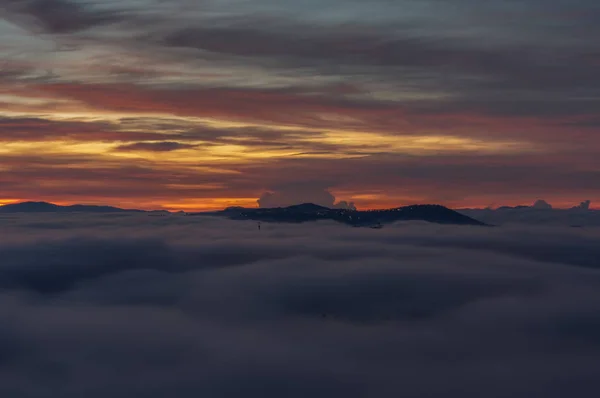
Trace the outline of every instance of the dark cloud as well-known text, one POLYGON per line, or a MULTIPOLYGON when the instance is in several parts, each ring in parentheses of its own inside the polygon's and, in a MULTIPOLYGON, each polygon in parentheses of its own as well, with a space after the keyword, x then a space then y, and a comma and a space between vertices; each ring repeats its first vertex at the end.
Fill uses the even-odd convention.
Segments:
POLYGON ((179 397, 260 395, 266 397, 319 395, 326 391, 329 397, 481 397, 589 397, 596 396, 600 390, 595 370, 600 366, 599 309, 600 273, 592 261, 598 257, 598 230, 519 228, 474 229, 462 227, 401 224, 380 230, 348 228, 328 223, 293 226, 267 224, 259 234, 252 223, 179 216, 152 219, 141 215, 89 216, 43 216, 2 216, 0 282, 0 392, 7 396, 37 396, 53 390, 65 397, 126 397, 130 396, 159 397, 174 393, 179 397))
POLYGON ((587 200, 580 203, 580 204, 574 207, 573 208, 573 209, 588 210, 590 209, 591 201, 589 200, 587 200))
POLYGON ((358 99, 332 97, 321 93, 308 93, 301 87, 271 88, 242 88, 193 86, 185 88, 173 86, 163 86, 159 87, 130 84, 51 83, 36 86, 36 89, 50 96, 78 101, 87 105, 92 109, 102 109, 121 112, 132 112, 149 115, 163 113, 179 116, 211 117, 229 120, 302 126, 330 126, 331 122, 324 121, 318 114, 351 115, 357 118, 367 115, 397 117, 401 110, 398 106, 391 103, 379 101, 375 102, 358 99))
POLYGON ((0 3, 0 8, 7 12, 9 18, 43 33, 62 34, 67 34, 81 31, 95 27, 109 24, 121 21, 123 17, 119 12, 99 9, 91 9, 84 3, 76 1, 62 0, 2 0, 0 3))
POLYGON ((197 145, 194 145, 171 141, 164 141, 160 142, 141 142, 129 144, 122 145, 117 147, 116 150, 126 152, 138 151, 161 152, 168 152, 186 149, 192 149, 197 147, 197 145))
MULTIPOLYGON (((48 31, 75 33, 90 26, 99 26, 112 20, 124 23, 113 31, 114 37, 108 40, 106 35, 86 35, 84 43, 100 43, 128 53, 144 53, 157 64, 177 61, 191 67, 207 62, 226 67, 250 64, 274 72, 284 72, 305 82, 307 74, 336 77, 347 87, 350 80, 354 86, 352 91, 336 91, 338 96, 370 93, 370 86, 361 87, 362 83, 377 81, 387 86, 386 93, 405 91, 430 93, 443 98, 426 101, 404 101, 435 112, 474 109, 487 114, 515 116, 591 115, 597 107, 596 94, 599 89, 597 51, 584 37, 590 37, 599 17, 593 4, 581 3, 570 18, 554 18, 567 10, 553 3, 548 11, 540 12, 537 2, 529 1, 524 5, 509 4, 504 11, 490 3, 481 5, 463 2, 457 7, 479 35, 468 31, 461 35, 422 15, 407 20, 398 15, 396 24, 377 24, 365 18, 349 23, 335 23, 325 20, 302 20, 289 15, 277 17, 260 12, 239 16, 229 10, 211 18, 206 14, 163 13, 157 4, 148 5, 148 9, 124 13, 62 0, 44 1, 4 1, 9 6, 40 19, 48 31), (564 32, 542 23, 531 26, 530 20, 516 19, 512 30, 507 31, 507 26, 485 25, 485 17, 512 13, 516 15, 538 14, 542 20, 573 28, 564 32), (56 12, 38 12, 43 6, 56 12), (585 36, 576 28, 589 30, 585 36), (539 37, 557 38, 543 42, 539 37), (522 32, 518 40, 514 32, 522 32), (494 34, 505 40, 496 40, 494 34), (151 14, 153 19, 143 20, 151 14)), ((133 65, 132 76, 147 73, 138 65, 133 65)), ((107 75, 115 72, 112 66, 107 75)))
POLYGON ((155 120, 150 118, 146 119, 141 118, 132 120, 124 119, 116 122, 81 120, 53 120, 40 117, 0 117, 0 141, 11 142, 76 141, 85 142, 128 142, 118 147, 119 150, 127 151, 131 150, 164 151, 188 148, 192 148, 200 142, 204 145, 240 145, 250 147, 295 148, 299 151, 304 150, 308 151, 323 150, 336 151, 340 146, 315 141, 324 136, 322 132, 303 130, 292 131, 288 130, 251 128, 253 127, 220 129, 203 126, 199 127, 197 122, 192 124, 181 121, 168 123, 155 120), (196 144, 190 144, 186 142, 196 142, 196 144))
MULTIPOLYGON (((505 42, 484 41, 469 35, 458 38, 430 26, 428 32, 419 31, 411 24, 403 24, 375 26, 364 22, 351 24, 301 23, 295 20, 267 19, 252 15, 241 19, 234 18, 210 21, 199 26, 195 24, 172 27, 152 36, 155 45, 199 50, 198 58, 213 54, 228 57, 243 57, 265 67, 286 69, 313 68, 315 74, 338 75, 355 78, 367 75, 385 82, 392 90, 413 87, 420 91, 434 90, 452 95, 451 100, 433 101, 428 105, 438 110, 469 109, 474 107, 489 114, 553 116, 558 112, 565 114, 592 114, 598 103, 594 98, 600 83, 593 49, 583 44, 569 47, 537 42, 532 43, 516 40, 505 42)), ((482 21, 471 21, 479 28, 482 21)), ((521 25, 517 29, 528 30, 521 25)))
MULTIPOLYGON (((134 112, 150 116, 156 112, 185 117, 209 117, 253 123, 292 126, 298 129, 304 128, 361 130, 389 135, 404 135, 417 134, 442 136, 471 137, 483 140, 528 140, 540 146, 563 145, 597 146, 595 128, 570 129, 571 123, 586 123, 595 108, 595 102, 591 99, 585 100, 579 105, 568 99, 569 104, 561 109, 554 109, 561 103, 548 98, 522 103, 503 99, 499 101, 484 99, 463 101, 458 98, 441 100, 397 101, 359 97, 335 96, 319 90, 308 92, 301 87, 269 88, 187 87, 137 85, 133 84, 88 84, 79 82, 60 84, 51 83, 36 85, 35 90, 51 96, 83 103, 90 109, 101 109, 116 112, 134 112), (524 110, 528 105, 536 103, 534 107, 524 110), (532 116, 545 118, 532 120, 532 116)), ((233 129, 229 131, 244 138, 244 129, 233 129)))
POLYGON ((20 64, 6 60, 0 60, 0 82, 5 83, 12 83, 21 79, 29 72, 30 66, 26 65, 20 64))
POLYGON ((0 117, 0 141, 11 142, 29 142, 58 141, 62 140, 115 142, 132 141, 153 141, 159 139, 169 138, 169 135, 157 133, 134 131, 121 129, 119 125, 110 122, 75 120, 54 120, 37 117, 0 117))

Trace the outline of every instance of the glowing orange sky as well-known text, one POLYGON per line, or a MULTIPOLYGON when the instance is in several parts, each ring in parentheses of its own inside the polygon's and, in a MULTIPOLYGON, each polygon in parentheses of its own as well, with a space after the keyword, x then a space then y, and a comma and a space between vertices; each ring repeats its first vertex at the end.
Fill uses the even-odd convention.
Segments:
MULTIPOLYGON (((587 41, 576 35, 553 41, 545 24, 515 24, 511 29, 471 20, 470 14, 439 14, 472 25, 472 33, 440 23, 434 10, 427 11, 406 3, 402 13, 385 12, 366 14, 360 4, 344 5, 345 14, 323 12, 320 18, 285 2, 269 12, 258 3, 239 9, 257 24, 241 23, 214 1, 212 15, 188 7, 186 13, 158 14, 158 5, 133 3, 124 8, 97 9, 95 3, 61 0, 60 10, 40 13, 36 0, 0 3, 0 138, 0 205, 23 200, 100 204, 149 209, 194 210, 215 209, 233 205, 254 206, 264 191, 309 198, 327 191, 362 208, 382 208, 414 203, 439 203, 458 208, 529 204, 541 197, 557 207, 570 207, 585 199, 600 201, 600 141, 598 57, 591 56, 587 41), (400 31, 392 27, 417 24, 423 29, 400 31), (360 22, 355 25, 340 23, 339 18, 360 22)), ((596 25, 571 17, 560 22, 594 30, 596 25)), ((471 9, 473 15, 489 15, 486 4, 471 9)), ((336 10, 337 0, 326 0, 323 9, 336 10)), ((527 12, 527 1, 515 6, 527 12)), ((559 18, 560 13, 551 13, 543 18, 559 18)))

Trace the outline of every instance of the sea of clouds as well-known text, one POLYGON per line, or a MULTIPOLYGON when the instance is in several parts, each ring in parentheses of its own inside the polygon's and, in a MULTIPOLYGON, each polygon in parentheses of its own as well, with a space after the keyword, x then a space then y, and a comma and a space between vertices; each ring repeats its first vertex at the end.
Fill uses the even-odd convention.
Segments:
POLYGON ((532 226, 480 227, 443 226, 421 223, 399 223, 380 230, 353 228, 329 222, 298 225, 264 224, 259 232, 256 223, 204 217, 125 215, 13 215, 0 217, 0 397, 178 397, 401 397, 405 398, 452 397, 546 397, 599 397, 600 385, 600 229, 532 226))

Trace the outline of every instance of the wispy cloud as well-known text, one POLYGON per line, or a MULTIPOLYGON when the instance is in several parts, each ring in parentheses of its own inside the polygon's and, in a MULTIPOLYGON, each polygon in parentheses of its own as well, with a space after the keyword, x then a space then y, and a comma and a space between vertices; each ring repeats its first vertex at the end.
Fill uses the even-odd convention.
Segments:
POLYGON ((274 175, 297 161, 302 179, 326 180, 329 189, 368 195, 363 192, 388 192, 401 202, 407 198, 398 190, 427 191, 416 195, 443 202, 448 198, 470 198, 473 189, 487 201, 501 189, 512 195, 511 204, 527 198, 535 188, 567 203, 566 195, 585 194, 597 203, 599 190, 588 182, 597 174, 598 162, 592 155, 600 150, 597 119, 599 85, 598 50, 588 38, 598 36, 599 7, 591 0, 541 2, 537 0, 498 3, 460 0, 452 4, 435 0, 389 2, 380 0, 368 7, 359 1, 285 2, 237 2, 235 8, 216 1, 190 2, 183 0, 122 2, 10 0, 0 2, 3 17, 0 62, 0 140, 7 144, 0 151, 3 170, 14 170, 13 161, 30 157, 35 151, 50 162, 68 154, 73 161, 93 155, 93 167, 108 168, 115 162, 135 161, 166 170, 190 170, 194 160, 211 169, 236 169, 240 174, 234 183, 225 182, 234 197, 258 195, 291 175, 274 175), (500 170, 519 170, 528 186, 500 170), (311 166, 317 163, 333 169, 318 172, 311 166), (271 178, 255 179, 256 170, 271 178), (473 168, 490 172, 487 178, 473 168), (378 166, 394 172, 378 173, 378 166), (550 165, 542 157, 559 163, 550 165))
POLYGON ((22 24, 41 33, 60 34, 68 34, 83 31, 98 26, 106 25, 124 20, 119 12, 100 9, 92 10, 84 3, 78 1, 68 0, 1 0, 0 6, 6 13, 9 20, 22 24))
POLYGON ((168 152, 181 150, 188 149, 192 149, 196 147, 196 145, 186 144, 178 142, 168 141, 163 141, 161 142, 140 142, 129 144, 121 145, 116 148, 117 151, 129 152, 130 151, 139 151, 162 152, 168 152))

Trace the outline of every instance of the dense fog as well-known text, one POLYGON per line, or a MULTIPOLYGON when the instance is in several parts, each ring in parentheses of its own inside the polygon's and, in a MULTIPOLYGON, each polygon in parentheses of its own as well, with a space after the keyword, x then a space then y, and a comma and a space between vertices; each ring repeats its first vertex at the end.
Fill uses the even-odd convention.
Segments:
POLYGON ((353 228, 333 223, 292 225, 263 223, 260 232, 255 222, 239 222, 207 217, 67 214, 63 215, 16 215, 0 217, 0 395, 4 397, 241 397, 505 397, 597 397, 600 390, 600 229, 557 227, 461 227, 416 223, 399 223, 380 230, 353 228))

